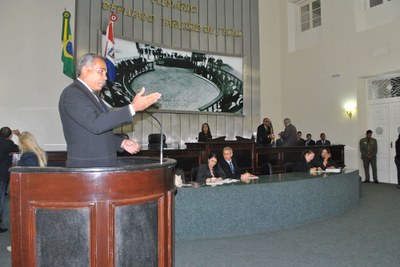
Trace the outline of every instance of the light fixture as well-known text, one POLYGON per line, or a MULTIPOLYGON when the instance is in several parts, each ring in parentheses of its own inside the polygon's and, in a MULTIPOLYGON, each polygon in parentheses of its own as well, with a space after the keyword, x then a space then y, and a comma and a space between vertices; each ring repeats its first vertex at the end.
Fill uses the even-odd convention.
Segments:
POLYGON ((351 119, 353 115, 354 115, 356 110, 356 106, 355 102, 349 102, 344 105, 344 107, 345 111, 349 118, 351 119))

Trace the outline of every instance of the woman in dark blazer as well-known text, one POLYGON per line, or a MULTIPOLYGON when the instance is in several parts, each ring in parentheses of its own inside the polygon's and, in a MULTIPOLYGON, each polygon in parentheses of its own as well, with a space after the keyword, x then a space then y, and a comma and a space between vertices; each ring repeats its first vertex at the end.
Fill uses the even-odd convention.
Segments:
POLYGON ((198 142, 205 142, 209 139, 212 139, 212 135, 208 123, 203 123, 201 130, 198 135, 198 142))
POLYGON ((226 176, 222 169, 217 164, 218 160, 216 154, 214 153, 210 153, 207 164, 201 164, 199 167, 196 179, 196 181, 201 182, 214 182, 223 180, 226 176))
POLYGON ((325 148, 321 150, 321 156, 320 154, 321 159, 318 163, 317 166, 321 168, 322 170, 334 168, 338 168, 338 164, 333 160, 331 158, 331 151, 327 148, 325 148))

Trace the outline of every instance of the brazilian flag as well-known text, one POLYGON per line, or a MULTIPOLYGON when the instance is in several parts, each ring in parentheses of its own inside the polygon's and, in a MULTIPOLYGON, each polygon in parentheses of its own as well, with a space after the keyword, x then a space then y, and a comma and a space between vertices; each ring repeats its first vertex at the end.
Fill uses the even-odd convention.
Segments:
POLYGON ((62 35, 61 39, 63 44, 62 55, 61 59, 63 63, 63 73, 72 79, 75 79, 74 61, 73 52, 73 47, 71 31, 70 26, 70 19, 71 15, 69 11, 64 11, 63 13, 62 30, 62 35))

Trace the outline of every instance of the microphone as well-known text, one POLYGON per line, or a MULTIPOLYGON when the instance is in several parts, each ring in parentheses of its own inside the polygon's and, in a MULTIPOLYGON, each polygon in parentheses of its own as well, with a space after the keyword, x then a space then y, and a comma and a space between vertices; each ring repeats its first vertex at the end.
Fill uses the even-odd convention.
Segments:
POLYGON ((160 121, 151 113, 145 110, 144 111, 144 112, 151 116, 158 124, 160 127, 160 164, 163 164, 163 149, 164 143, 163 136, 162 125, 160 121))

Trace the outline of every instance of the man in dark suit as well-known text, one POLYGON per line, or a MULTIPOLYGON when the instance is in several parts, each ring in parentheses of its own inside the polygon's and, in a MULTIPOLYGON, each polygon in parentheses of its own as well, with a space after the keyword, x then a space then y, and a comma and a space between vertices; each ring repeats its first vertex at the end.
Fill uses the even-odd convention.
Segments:
POLYGON ((117 150, 124 150, 132 154, 136 153, 140 150, 140 146, 132 140, 126 139, 113 133, 114 128, 126 123, 130 123, 135 112, 144 110, 158 100, 162 96, 158 93, 154 93, 143 97, 144 88, 135 96, 131 104, 121 108, 110 111, 101 98, 97 95, 105 85, 107 80, 106 76, 107 68, 103 57, 93 54, 87 54, 83 56, 78 65, 78 78, 72 84, 65 88, 60 97, 59 104, 59 111, 63 127, 64 136, 67 143, 67 167, 94 167, 117 166, 117 150))
POLYGON ((247 172, 243 173, 240 170, 236 160, 233 157, 233 151, 231 147, 225 147, 223 150, 223 159, 219 160, 218 164, 228 178, 241 179, 247 179, 251 177, 251 174, 247 172))
MULTIPOLYGON (((8 127, 2 127, 0 130, 0 219, 2 214, 4 202, 5 195, 10 178, 10 174, 9 169, 12 165, 12 154, 19 151, 19 147, 12 140, 13 133, 19 136, 19 130, 12 130, 8 127)), ((0 233, 7 231, 7 229, 0 228, 0 233)))
POLYGON ((259 125, 257 129, 257 145, 260 146, 265 146, 263 147, 271 146, 271 144, 274 138, 273 131, 273 127, 271 122, 269 118, 264 118, 263 120, 263 124, 259 125))
POLYGON ((302 137, 302 132, 300 131, 297 132, 297 137, 298 141, 297 142, 297 146, 305 146, 305 141, 302 137))
POLYGON ((309 132, 306 136, 305 145, 307 147, 311 146, 315 146, 315 144, 316 144, 314 140, 312 140, 312 136, 309 132))
POLYGON ((316 146, 330 146, 331 144, 332 143, 328 140, 326 140, 326 138, 325 133, 321 133, 320 136, 320 141, 319 139, 316 143, 316 146))
POLYGON ((281 136, 283 140, 283 147, 297 146, 298 139, 297 138, 297 131, 296 127, 292 124, 290 119, 289 118, 285 118, 284 121, 285 128, 283 133, 281 136))

